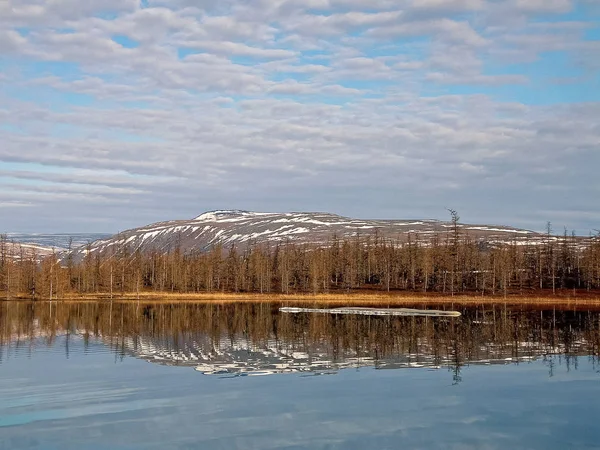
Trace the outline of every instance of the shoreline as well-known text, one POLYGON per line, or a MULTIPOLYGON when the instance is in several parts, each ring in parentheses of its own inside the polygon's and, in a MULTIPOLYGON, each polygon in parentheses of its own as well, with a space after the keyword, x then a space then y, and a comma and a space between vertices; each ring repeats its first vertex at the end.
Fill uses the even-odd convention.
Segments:
MULTIPOLYGON (((52 299, 51 302, 67 303, 99 302, 128 303, 134 302, 153 303, 205 303, 209 304, 220 303, 226 304, 241 303, 270 303, 314 305, 378 306, 441 305, 459 305, 470 306, 500 304, 515 306, 557 306, 569 308, 578 307, 586 308, 593 307, 600 308, 600 294, 587 292, 583 295, 567 295, 563 293, 555 295, 492 295, 487 296, 463 294, 457 295, 405 293, 377 293, 367 292, 310 294, 211 293, 168 293, 148 292, 134 293, 113 294, 112 299, 109 294, 103 293, 77 295, 71 294, 52 299)), ((0 301, 31 302, 31 297, 19 296, 10 299, 2 298, 0 301)), ((41 303, 50 302, 48 297, 32 300, 41 303)))

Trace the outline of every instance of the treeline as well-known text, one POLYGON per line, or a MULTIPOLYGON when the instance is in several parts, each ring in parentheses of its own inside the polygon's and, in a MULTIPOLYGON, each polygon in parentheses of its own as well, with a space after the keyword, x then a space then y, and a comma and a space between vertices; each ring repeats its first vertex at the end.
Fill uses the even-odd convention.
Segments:
POLYGON ((385 291, 435 292, 451 295, 462 293, 489 295, 527 294, 537 290, 600 290, 600 238, 586 240, 566 235, 560 238, 551 236, 535 242, 518 241, 490 246, 456 230, 424 240, 417 235, 410 235, 406 241, 398 242, 376 236, 357 236, 346 241, 333 237, 326 246, 299 245, 289 242, 270 246, 254 245, 243 248, 215 246, 210 252, 185 253, 179 249, 166 253, 133 251, 124 245, 110 253, 89 252, 81 262, 56 254, 40 258, 33 252, 25 254, 5 239, 0 237, 0 294, 4 297, 58 298, 71 293, 104 293, 116 297, 119 293, 168 292, 184 293, 219 292, 278 293, 320 293, 366 289, 385 291))

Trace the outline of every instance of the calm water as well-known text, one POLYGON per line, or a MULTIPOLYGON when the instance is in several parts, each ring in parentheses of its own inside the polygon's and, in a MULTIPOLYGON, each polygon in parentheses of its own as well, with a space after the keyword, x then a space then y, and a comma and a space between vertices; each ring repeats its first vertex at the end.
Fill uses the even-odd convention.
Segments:
POLYGON ((276 305, 180 305, 0 303, 0 449, 200 448, 207 449, 280 449, 517 448, 561 449, 600 448, 600 363, 600 314, 596 312, 514 310, 501 306, 462 310, 462 318, 367 317, 279 313, 276 305))

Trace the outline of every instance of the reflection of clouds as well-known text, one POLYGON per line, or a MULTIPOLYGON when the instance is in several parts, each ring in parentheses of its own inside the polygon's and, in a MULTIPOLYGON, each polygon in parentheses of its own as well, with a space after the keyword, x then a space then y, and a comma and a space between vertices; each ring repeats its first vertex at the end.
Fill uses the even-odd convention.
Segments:
POLYGON ((5 395, 15 384, 14 398, 25 398, 33 393, 29 403, 18 411, 8 403, 0 402, 0 422, 23 413, 41 420, 0 428, 3 439, 0 448, 10 442, 13 448, 164 448, 259 449, 292 448, 342 448, 346 449, 395 448, 583 448, 595 445, 593 432, 600 409, 594 399, 600 394, 597 375, 587 358, 579 358, 578 370, 567 371, 565 365, 557 363, 557 378, 548 379, 546 366, 538 361, 517 366, 478 366, 464 368, 465 384, 451 387, 446 371, 378 371, 367 369, 342 371, 335 377, 274 377, 240 378, 226 381, 210 377, 200 377, 187 369, 147 364, 131 359, 115 365, 113 355, 90 350, 85 354, 80 340, 72 344, 75 357, 67 361, 56 357, 61 353, 47 347, 42 348, 30 359, 19 359, 2 367, 0 374, 0 394, 5 395), (29 375, 23 380, 24 368, 29 375))
MULTIPOLYGON (((16 408, 9 400, 2 406, 11 413, 0 420, 0 427, 10 427, 27 425, 45 421, 68 420, 85 416, 126 413, 149 408, 155 408, 169 404, 168 400, 139 400, 131 402, 132 393, 137 389, 119 390, 112 390, 107 388, 98 390, 94 387, 80 386, 86 391, 75 393, 63 392, 66 386, 51 386, 50 388, 54 391, 50 397, 38 396, 27 404, 20 403, 16 408), (18 410, 28 410, 36 409, 32 411, 19 413, 18 410), (88 389, 95 389, 91 393, 88 389)), ((30 395, 30 389, 25 389, 19 394, 30 395)))

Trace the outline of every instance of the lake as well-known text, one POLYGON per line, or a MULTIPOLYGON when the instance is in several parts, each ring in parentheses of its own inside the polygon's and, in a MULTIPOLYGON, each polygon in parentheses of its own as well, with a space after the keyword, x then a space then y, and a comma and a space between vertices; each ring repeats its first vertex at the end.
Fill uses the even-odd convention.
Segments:
POLYGON ((498 305, 456 309, 462 317, 381 317, 280 312, 277 304, 177 304, 0 302, 0 449, 303 449, 498 448, 555 449, 600 448, 600 316, 599 312, 524 309, 498 305))

